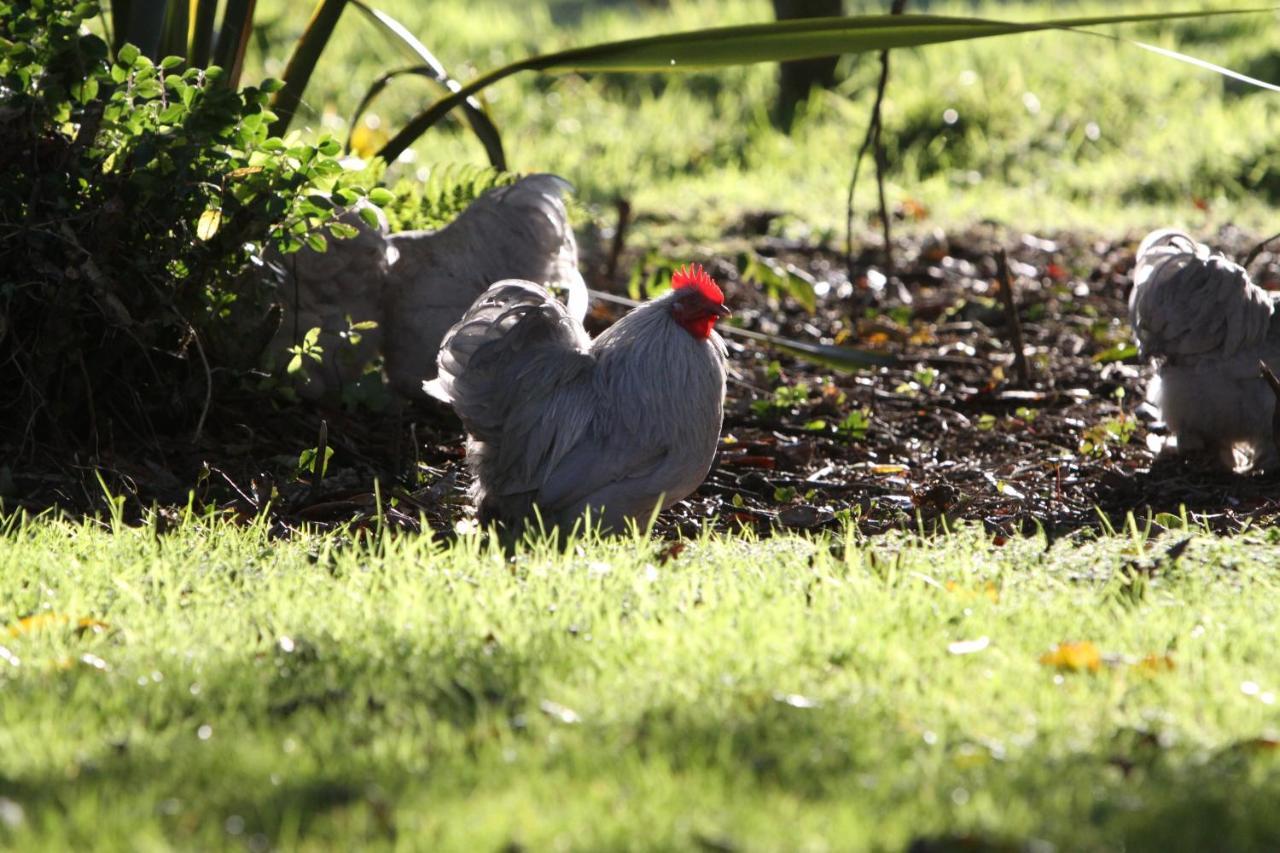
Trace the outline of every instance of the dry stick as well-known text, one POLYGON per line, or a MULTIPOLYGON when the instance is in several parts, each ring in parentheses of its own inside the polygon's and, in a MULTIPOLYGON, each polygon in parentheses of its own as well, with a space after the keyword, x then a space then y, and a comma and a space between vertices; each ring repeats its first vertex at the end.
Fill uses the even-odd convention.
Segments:
POLYGON ((605 276, 605 281, 612 281, 616 273, 621 255, 624 249, 627 229, 630 223, 631 207, 629 200, 620 197, 616 202, 618 217, 617 226, 612 240, 606 265, 605 276))
MULTIPOLYGON (((895 267, 891 238, 891 218, 886 199, 884 184, 884 177, 887 167, 885 154, 881 139, 883 125, 879 114, 880 102, 878 97, 876 105, 877 114, 874 126, 873 145, 874 161, 876 168, 876 179, 884 248, 885 275, 892 275, 895 267)), ((885 50, 881 54, 882 73, 881 78, 881 91, 887 82, 889 71, 889 51, 885 50)), ((894 4, 898 8, 906 2, 903 0, 903 4, 894 4)))
POLYGON ((189 324, 188 329, 194 343, 205 373, 206 384, 205 395, 201 412, 192 439, 192 444, 198 444, 201 438, 204 426, 211 407, 213 389, 212 385, 213 381, 211 368, 200 340, 198 332, 189 324))
POLYGON ((996 256, 998 271, 1001 281, 1001 294, 1007 320, 1010 326, 1012 342, 1014 349, 1014 363, 1020 387, 1029 388, 1031 384, 1030 370, 1025 355, 1023 334, 1014 293, 1014 284, 1009 268, 1005 249, 999 249, 996 256))
POLYGON ((1260 374, 1270 387, 1276 399, 1272 420, 1273 428, 1273 441, 1280 450, 1280 382, 1264 361, 1259 360, 1259 370, 1260 374))
POLYGON ((1243 261, 1242 266, 1246 269, 1252 264, 1265 248, 1266 246, 1280 237, 1280 233, 1277 233, 1257 244, 1250 252, 1243 261))
MULTIPOLYGON (((877 184, 887 272, 893 272, 893 259, 890 238, 890 223, 883 182, 886 165, 881 139, 881 110, 889 73, 889 50, 884 50, 880 52, 881 71, 871 117, 864 140, 856 156, 847 195, 846 206, 846 267, 850 281, 854 280, 853 243, 853 211, 854 195, 862 161, 869 147, 875 144, 875 158, 877 173, 877 184)), ((898 15, 904 11, 907 0, 893 0, 889 14, 898 15)))

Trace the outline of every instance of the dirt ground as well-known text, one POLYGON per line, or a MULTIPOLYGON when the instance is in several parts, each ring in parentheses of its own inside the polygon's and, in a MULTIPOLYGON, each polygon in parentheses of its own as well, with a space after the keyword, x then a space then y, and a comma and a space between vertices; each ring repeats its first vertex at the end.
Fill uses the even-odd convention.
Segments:
MULTIPOLYGON (((893 358, 893 365, 843 372, 728 334, 731 367, 721 451, 703 487, 659 520, 665 535, 691 534, 709 526, 725 530, 815 530, 852 520, 867 534, 894 529, 934 531, 963 518, 1004 536, 1044 528, 1051 537, 1123 526, 1130 511, 1142 525, 1168 523, 1182 511, 1222 532, 1269 522, 1280 513, 1280 476, 1223 472, 1204 459, 1156 458, 1165 431, 1143 399, 1148 372, 1131 349, 1125 310, 1137 233, 1118 239, 1009 233, 992 225, 895 241, 895 272, 886 276, 882 253, 872 248, 856 261, 852 282, 840 253, 767 235, 767 217, 744 221, 736 240, 777 269, 793 268, 819 283, 816 313, 740 280, 730 256, 699 258, 725 287, 728 303, 745 328, 800 340, 867 349, 893 358), (995 254, 1006 250, 1026 358, 1025 375, 1015 361, 1014 332, 995 254)), ((19 460, 0 481, 5 508, 91 510, 104 506, 96 469, 133 519, 155 505, 161 519, 175 520, 188 505, 233 509, 247 519, 266 513, 280 532, 305 524, 379 523, 414 529, 421 519, 445 535, 468 522, 460 426, 450 412, 425 406, 379 414, 264 407, 259 399, 228 400, 214 411, 198 445, 187 436, 98 450, 97 455, 19 460), (296 473, 299 451, 316 445, 322 419, 334 454, 326 477, 315 485, 296 473)), ((1211 237, 1214 245, 1243 258, 1257 238, 1226 228, 1211 237)), ((1280 256, 1263 252, 1251 271, 1263 286, 1280 287, 1280 256)), ((624 310, 596 301, 588 324, 595 332, 624 310)))

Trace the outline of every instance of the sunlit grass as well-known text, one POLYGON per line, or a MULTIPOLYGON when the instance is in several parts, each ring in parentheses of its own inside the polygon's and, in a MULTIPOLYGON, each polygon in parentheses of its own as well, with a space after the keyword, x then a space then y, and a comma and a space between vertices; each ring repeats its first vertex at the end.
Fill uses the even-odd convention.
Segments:
POLYGON ((200 522, 161 536, 147 528, 108 532, 92 524, 38 523, 0 540, 0 845, 17 849, 269 846, 312 849, 395 844, 431 849, 686 848, 713 842, 737 849, 899 849, 915 836, 972 832, 989 839, 1046 839, 1062 849, 1264 849, 1280 838, 1272 804, 1280 790, 1273 745, 1280 666, 1275 655, 1280 579, 1267 536, 1221 540, 1197 535, 1176 562, 1161 558, 1175 541, 1125 537, 1046 546, 1038 537, 998 544, 973 531, 941 539, 697 541, 678 554, 644 539, 597 543, 563 557, 545 548, 509 561, 468 537, 449 547, 408 535, 375 544, 343 534, 274 538, 264 529, 200 522), (1054 643, 1092 641, 1105 656, 1099 672, 1059 672, 1039 660, 1054 643), (18 620, 33 613, 67 616, 27 630, 18 620), (90 616, 108 627, 77 632, 74 621, 90 616))
MULTIPOLYGON (((928 222, 955 225, 988 218, 1027 228, 1134 228, 1159 222, 1208 227, 1228 221, 1264 227, 1280 188, 1274 177, 1278 106, 1275 94, 1246 90, 1206 72, 1121 44, 1067 33, 1044 33, 896 52, 884 118, 893 167, 891 199, 917 201, 931 212, 928 222)), ((676 212, 695 234, 712 231, 745 209, 766 207, 795 213, 821 238, 840 232, 850 162, 864 131, 878 68, 874 56, 845 58, 839 90, 817 94, 790 138, 769 124, 776 68, 766 65, 689 75, 516 77, 490 89, 491 106, 516 170, 551 170, 570 178, 592 203, 628 195, 641 211, 676 212)), ((418 34, 459 78, 527 55, 592 42, 710 25, 768 20, 772 11, 764 0, 643 5, 564 2, 517 5, 492 1, 426 4, 387 0, 379 4, 418 34)), ((358 15, 350 11, 320 63, 301 120, 345 134, 345 120, 376 73, 406 61, 358 15)), ((1266 78, 1280 75, 1280 60, 1266 34, 1278 25, 1273 15, 1113 30, 1179 50, 1266 78)), ((1021 19, 1130 10, 1169 11, 1168 3, 1102 3, 913 3, 921 11, 1021 19)), ((481 161, 481 146, 462 131, 432 132, 416 145, 407 174, 440 162, 481 161)), ((269 33, 266 69, 280 73, 284 47, 306 21, 303 7, 274 0, 261 4, 269 33)), ((386 92, 374 109, 384 128, 396 128, 435 97, 425 83, 410 80, 386 92)), ((866 180, 858 196, 859 221, 874 208, 872 181, 866 180)), ((865 11, 883 11, 878 3, 850 4, 865 11)))

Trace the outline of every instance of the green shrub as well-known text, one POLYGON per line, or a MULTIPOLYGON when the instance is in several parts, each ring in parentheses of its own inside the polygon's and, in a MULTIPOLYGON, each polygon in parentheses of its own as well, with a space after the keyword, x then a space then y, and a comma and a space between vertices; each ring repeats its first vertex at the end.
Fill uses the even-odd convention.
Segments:
POLYGON ((220 83, 221 69, 185 68, 176 56, 154 63, 127 44, 111 62, 106 44, 82 24, 99 12, 98 3, 63 0, 0 1, 0 395, 7 403, 0 430, 25 439, 100 442, 141 429, 151 433, 192 425, 203 418, 216 391, 253 364, 272 331, 274 284, 264 275, 244 275, 245 266, 267 241, 288 252, 305 244, 324 249, 319 226, 340 237, 355 230, 332 220, 335 203, 352 203, 363 194, 335 158, 340 144, 325 137, 314 144, 269 137, 268 94, 279 86, 272 80, 237 92, 220 83))

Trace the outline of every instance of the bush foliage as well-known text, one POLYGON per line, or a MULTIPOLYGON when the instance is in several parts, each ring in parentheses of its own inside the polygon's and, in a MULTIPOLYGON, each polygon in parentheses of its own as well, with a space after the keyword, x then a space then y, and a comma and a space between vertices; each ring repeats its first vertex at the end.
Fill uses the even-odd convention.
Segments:
POLYGON ((365 194, 336 160, 340 145, 328 137, 311 144, 268 136, 268 95, 279 86, 273 80, 235 92, 223 83, 220 68, 187 68, 177 56, 155 63, 127 44, 112 58, 107 44, 83 24, 99 12, 98 3, 63 0, 0 1, 0 365, 0 393, 8 404, 0 426, 11 438, 106 442, 124 432, 157 431, 193 425, 207 412, 214 389, 254 362, 272 332, 274 288, 269 276, 241 274, 265 242, 290 252, 305 244, 323 250, 325 231, 341 238, 355 229, 334 220, 334 206, 352 203, 365 194))

